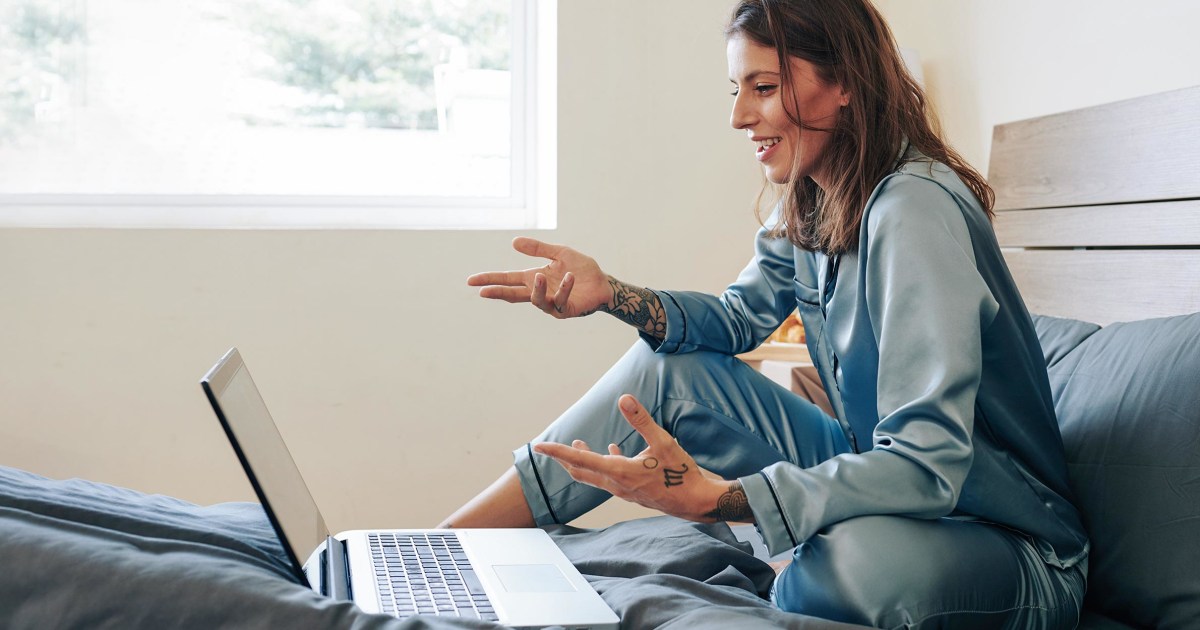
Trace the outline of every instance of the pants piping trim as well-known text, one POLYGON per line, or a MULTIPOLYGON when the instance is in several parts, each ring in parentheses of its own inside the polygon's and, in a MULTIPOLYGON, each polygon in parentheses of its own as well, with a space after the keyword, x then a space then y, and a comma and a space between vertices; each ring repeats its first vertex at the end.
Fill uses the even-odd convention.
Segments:
POLYGON ((553 508, 537 467, 531 443, 526 444, 529 457, 530 466, 533 472, 548 511, 555 524, 562 524, 555 512, 553 508))

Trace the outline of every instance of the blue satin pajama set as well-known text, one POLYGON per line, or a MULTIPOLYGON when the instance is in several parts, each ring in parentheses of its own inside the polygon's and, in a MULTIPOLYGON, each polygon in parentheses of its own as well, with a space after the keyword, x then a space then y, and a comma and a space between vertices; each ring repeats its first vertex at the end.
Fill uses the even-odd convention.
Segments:
MULTIPOLYGON (((833 257, 801 249, 760 229, 754 259, 721 296, 681 291, 656 291, 667 313, 666 339, 642 338, 590 391, 534 440, 567 443, 579 438, 594 446, 615 443, 630 457, 646 447, 615 406, 620 394, 633 394, 703 467, 742 484, 759 530, 773 555, 793 548, 793 562, 776 580, 772 599, 784 610, 879 627, 1072 628, 1077 622, 1086 580, 1088 540, 1072 498, 1043 355, 1029 316, 1004 263, 990 223, 975 198, 953 171, 909 149, 899 167, 878 184, 865 209, 857 250, 833 257), (833 418, 732 356, 759 346, 797 306, 806 331, 808 348, 835 413, 833 418)), ((523 445, 514 454, 525 497, 538 524, 566 523, 610 498, 606 492, 574 481, 557 463, 523 445)))

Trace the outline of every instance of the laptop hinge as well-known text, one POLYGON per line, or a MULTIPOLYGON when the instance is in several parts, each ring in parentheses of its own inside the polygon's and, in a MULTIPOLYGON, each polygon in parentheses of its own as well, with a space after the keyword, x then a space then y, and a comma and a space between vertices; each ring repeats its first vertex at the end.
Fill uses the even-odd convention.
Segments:
POLYGON ((322 593, 336 600, 352 600, 347 552, 345 543, 328 535, 324 551, 321 555, 323 569, 322 574, 322 593))

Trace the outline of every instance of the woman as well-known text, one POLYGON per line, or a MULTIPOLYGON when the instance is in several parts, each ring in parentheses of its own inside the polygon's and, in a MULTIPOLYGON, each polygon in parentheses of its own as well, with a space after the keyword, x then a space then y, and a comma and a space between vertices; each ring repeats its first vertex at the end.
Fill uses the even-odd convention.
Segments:
POLYGON ((525 526, 567 522, 614 495, 685 519, 753 521, 773 554, 794 548, 792 563, 778 576, 772 598, 784 610, 878 626, 1070 628, 1077 622, 1086 577, 1087 539, 1067 488, 1064 458, 1043 359, 1031 320, 1008 274, 989 222, 992 194, 985 181, 936 135, 920 86, 907 74, 888 28, 868 0, 741 0, 726 31, 730 77, 735 86, 731 124, 752 141, 770 187, 781 193, 775 210, 756 236, 756 258, 721 296, 644 289, 611 278, 591 258, 565 247, 519 237, 516 250, 552 261, 540 269, 476 274, 467 281, 486 298, 530 303, 557 319, 606 312, 636 327, 642 338, 590 391, 531 444, 516 449, 514 468, 448 519, 446 527, 525 526), (758 345, 797 307, 836 419, 732 358, 758 345), (607 445, 606 454, 593 453, 589 444, 607 445))

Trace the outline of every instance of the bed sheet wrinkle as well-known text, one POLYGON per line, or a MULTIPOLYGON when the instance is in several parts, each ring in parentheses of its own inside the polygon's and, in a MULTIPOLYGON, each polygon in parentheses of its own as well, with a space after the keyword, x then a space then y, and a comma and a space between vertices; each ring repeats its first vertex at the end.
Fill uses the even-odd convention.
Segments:
POLYGON ((190 542, 243 555, 248 561, 270 567, 281 575, 291 576, 287 560, 273 530, 261 526, 266 519, 260 505, 253 503, 225 503, 202 507, 170 496, 146 494, 126 488, 78 479, 54 480, 21 470, 0 466, 0 505, 73 523, 82 523, 101 529, 128 533, 143 539, 163 539, 190 542))
MULTIPOLYGON (((291 579, 284 554, 260 505, 253 503, 227 503, 204 507, 171 498, 78 479, 58 481, 0 465, 0 629, 291 628, 374 630, 501 628, 492 622, 440 617, 418 617, 402 620, 365 613, 354 605, 325 598, 291 579)), ((688 630, 757 628, 844 629, 852 626, 782 612, 764 598, 775 575, 725 524, 700 524, 663 516, 620 523, 598 531, 556 525, 546 529, 622 619, 622 628, 678 627, 686 621, 688 630)))
POLYGON ((626 578, 593 578, 593 584, 621 618, 621 627, 631 629, 665 628, 757 630, 761 629, 838 630, 860 627, 784 612, 742 588, 701 582, 680 576, 663 574, 626 578))
POLYGON ((725 523, 703 524, 665 516, 621 522, 603 529, 587 530, 560 525, 544 528, 583 574, 596 577, 627 578, 660 574, 671 574, 703 582, 732 569, 743 577, 751 592, 762 598, 767 596, 775 575, 770 566, 753 555, 750 544, 738 540, 725 523))
POLYGON ((147 538, 8 508, 0 508, 0 627, 13 629, 320 628, 357 630, 431 628, 496 628, 495 624, 443 622, 437 619, 398 620, 360 612, 353 604, 329 600, 259 564, 248 563, 246 556, 191 542, 147 538))
POLYGON ((803 630, 845 630, 856 626, 784 612, 765 599, 776 574, 769 564, 753 555, 751 544, 739 541, 726 523, 702 524, 667 516, 659 516, 623 522, 599 530, 585 530, 561 525, 544 528, 620 617, 622 629, 673 628, 727 630, 731 628, 754 630, 772 628, 793 628, 803 630))
POLYGON ((260 505, 253 503, 225 503, 204 507, 173 498, 82 480, 51 480, 31 473, 0 466, 0 626, 7 629, 298 628, 365 630, 476 628, 500 628, 495 623, 420 617, 403 621, 380 615, 368 615, 350 603, 325 598, 291 579, 284 554, 260 505))

